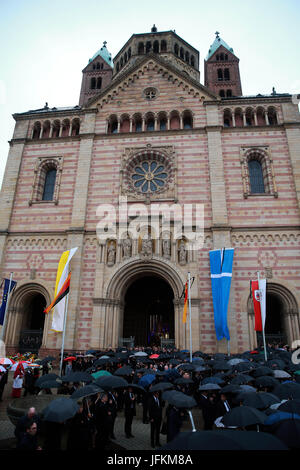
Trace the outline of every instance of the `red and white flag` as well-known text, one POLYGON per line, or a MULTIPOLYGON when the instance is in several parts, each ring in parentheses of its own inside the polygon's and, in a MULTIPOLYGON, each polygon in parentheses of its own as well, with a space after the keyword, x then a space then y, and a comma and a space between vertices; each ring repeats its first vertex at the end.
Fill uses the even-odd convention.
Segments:
POLYGON ((254 307, 255 321, 255 328, 254 326, 255 331, 263 331, 265 327, 266 313, 266 279, 258 279, 260 280, 251 281, 251 288, 254 307))

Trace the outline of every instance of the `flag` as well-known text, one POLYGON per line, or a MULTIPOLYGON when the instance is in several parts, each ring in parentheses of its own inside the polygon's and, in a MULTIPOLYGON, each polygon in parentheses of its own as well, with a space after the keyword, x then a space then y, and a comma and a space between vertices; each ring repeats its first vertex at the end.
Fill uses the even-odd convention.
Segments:
POLYGON ((10 291, 9 289, 10 279, 6 279, 5 277, 4 282, 4 286, 2 299, 2 303, 0 309, 0 325, 3 325, 4 321, 5 312, 8 298, 8 294, 12 291, 16 284, 16 281, 11 280, 11 282, 10 291))
POLYGON ((255 321, 255 325, 254 327, 255 331, 263 331, 265 326, 266 312, 266 279, 258 279, 260 280, 251 281, 251 287, 254 309, 255 321))
POLYGON ((233 258, 234 254, 234 249, 230 248, 226 249, 221 249, 209 251, 211 274, 211 279, 214 314, 215 328, 217 340, 220 340, 225 337, 229 342, 230 338, 227 322, 227 314, 230 292, 232 273, 233 258))
POLYGON ((187 312, 188 296, 188 283, 186 282, 184 290, 184 301, 183 318, 183 323, 186 323, 187 316, 187 312))
MULTIPOLYGON (((57 272, 54 299, 59 294, 64 284, 68 277, 69 273, 69 264, 71 260, 78 248, 76 247, 71 249, 64 252, 61 256, 59 263, 57 272)), ((62 332, 63 330, 64 319, 65 307, 66 296, 64 296, 60 302, 56 304, 54 309, 52 321, 52 325, 51 329, 57 332, 62 332)))
POLYGON ((57 305, 69 292, 70 283, 71 273, 69 273, 69 274, 61 289, 51 304, 45 309, 44 308, 44 313, 49 313, 49 311, 57 305))

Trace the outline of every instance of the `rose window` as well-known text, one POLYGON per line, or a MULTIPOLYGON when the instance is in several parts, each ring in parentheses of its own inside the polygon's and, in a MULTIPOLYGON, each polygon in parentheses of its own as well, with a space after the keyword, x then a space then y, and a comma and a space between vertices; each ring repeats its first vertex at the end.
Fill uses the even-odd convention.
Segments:
POLYGON ((131 176, 133 186, 136 190, 141 192, 145 194, 146 193, 156 192, 163 189, 166 184, 168 178, 168 174, 165 167, 161 162, 153 161, 143 161, 137 166, 135 166, 134 171, 131 176))

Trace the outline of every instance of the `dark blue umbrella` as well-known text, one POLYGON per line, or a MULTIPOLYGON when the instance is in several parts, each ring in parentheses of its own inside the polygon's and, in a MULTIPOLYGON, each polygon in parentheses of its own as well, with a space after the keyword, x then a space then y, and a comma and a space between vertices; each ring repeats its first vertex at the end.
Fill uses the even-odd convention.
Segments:
POLYGON ((220 385, 220 384, 224 384, 224 380, 222 378, 218 377, 206 377, 201 381, 201 385, 206 385, 204 384, 212 383, 220 385))
POLYGON ((150 385, 156 378, 154 374, 146 374, 139 380, 138 385, 143 386, 141 387, 146 387, 150 385))
POLYGON ((296 399, 300 398, 300 384, 298 384, 293 382, 289 382, 287 383, 281 384, 277 386, 274 388, 273 393, 281 399, 298 398, 296 399))
POLYGON ((61 423, 66 421, 74 416, 78 410, 79 406, 73 399, 67 398, 62 397, 52 401, 42 412, 43 419, 46 421, 61 423))
POLYGON ((270 426, 281 421, 289 419, 293 419, 300 420, 300 415, 292 413, 290 413, 282 411, 278 411, 268 416, 268 417, 264 423, 266 426, 270 426))

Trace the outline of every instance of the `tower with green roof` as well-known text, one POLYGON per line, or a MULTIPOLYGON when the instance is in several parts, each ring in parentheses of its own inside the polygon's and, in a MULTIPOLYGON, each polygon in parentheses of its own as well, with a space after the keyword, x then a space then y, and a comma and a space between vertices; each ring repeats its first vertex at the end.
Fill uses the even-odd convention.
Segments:
POLYGON ((213 43, 210 47, 206 58, 204 62, 205 84, 211 91, 223 98, 229 98, 233 96, 242 96, 242 91, 239 67, 239 59, 234 53, 233 49, 220 37, 220 34, 217 30, 216 37, 213 43))

